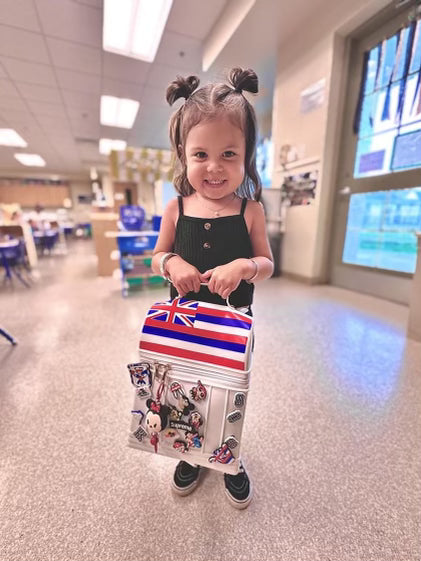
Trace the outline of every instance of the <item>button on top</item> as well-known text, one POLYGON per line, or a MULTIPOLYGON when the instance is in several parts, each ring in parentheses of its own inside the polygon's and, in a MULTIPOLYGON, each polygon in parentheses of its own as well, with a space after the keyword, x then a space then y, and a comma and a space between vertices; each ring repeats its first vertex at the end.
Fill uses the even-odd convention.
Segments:
POLYGON ((205 230, 210 230, 211 228, 211 223, 207 222, 204 225, 205 230))
POLYGON ((203 245, 204 250, 205 249, 209 249, 211 246, 209 242, 205 242, 203 245))

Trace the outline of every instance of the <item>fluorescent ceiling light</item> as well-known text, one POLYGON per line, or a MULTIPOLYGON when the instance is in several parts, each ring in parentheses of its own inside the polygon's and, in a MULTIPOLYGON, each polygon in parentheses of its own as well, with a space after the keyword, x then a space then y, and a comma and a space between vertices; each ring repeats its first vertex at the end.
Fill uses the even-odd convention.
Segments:
POLYGON ((27 143, 15 130, 11 129, 0 129, 0 145, 18 147, 27 147, 27 143))
POLYGON ((101 154, 108 155, 113 150, 120 151, 125 149, 127 145, 127 142, 123 140, 119 140, 102 138, 99 142, 99 150, 101 154))
POLYGON ((129 129, 133 126, 139 107, 139 102, 134 100, 114 97, 113 96, 101 95, 100 118, 101 125, 111 126, 129 129))
POLYGON ((104 0, 103 45, 104 50, 149 62, 154 60, 173 1, 169 0, 104 0))
POLYGON ((46 163, 42 157, 37 154, 16 153, 14 156, 20 163, 26 166, 31 166, 42 167, 46 166, 46 163))

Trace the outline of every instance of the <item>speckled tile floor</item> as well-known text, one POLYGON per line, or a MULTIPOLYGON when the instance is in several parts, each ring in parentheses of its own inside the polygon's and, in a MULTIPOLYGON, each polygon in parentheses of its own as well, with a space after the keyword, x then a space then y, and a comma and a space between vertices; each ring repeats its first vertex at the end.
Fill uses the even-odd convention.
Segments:
POLYGON ((0 338, 0 509, 0 561, 242 561, 413 561, 421 559, 420 524, 420 430, 421 344, 405 339, 406 307, 328 286, 310 287, 275 278, 257 287, 255 310, 257 340, 251 392, 244 432, 243 454, 255 488, 254 501, 246 511, 235 511, 224 498, 222 475, 208 472, 195 493, 182 499, 169 492, 175 461, 147 454, 125 447, 133 394, 125 364, 136 360, 137 333, 148 304, 167 297, 164 287, 135 293, 123 300, 115 280, 97 277, 91 242, 76 241, 68 255, 42 259, 42 279, 31 290, 0 288, 1 323, 16 336, 20 344, 14 348, 0 338))

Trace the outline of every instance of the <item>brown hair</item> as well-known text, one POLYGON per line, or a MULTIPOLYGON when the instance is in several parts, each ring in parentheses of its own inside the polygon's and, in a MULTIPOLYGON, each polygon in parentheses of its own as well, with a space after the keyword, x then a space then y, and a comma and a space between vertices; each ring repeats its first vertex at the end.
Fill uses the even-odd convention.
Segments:
POLYGON ((195 76, 189 76, 185 78, 179 76, 167 87, 166 98, 170 106, 181 96, 186 99, 185 103, 173 114, 170 120, 169 134, 175 157, 174 186, 179 193, 184 196, 192 194, 194 190, 187 178, 187 174, 184 153, 180 153, 180 147, 184 147, 189 131, 196 125, 204 120, 211 120, 225 113, 231 121, 243 131, 245 138, 246 151, 245 156, 245 174, 243 182, 238 188, 236 192, 238 196, 256 200, 260 200, 262 187, 256 166, 256 155, 257 127, 254 109, 242 94, 242 90, 254 93, 258 93, 258 78, 254 71, 249 69, 233 68, 229 74, 229 85, 224 83, 210 84, 198 89, 199 79, 195 76))

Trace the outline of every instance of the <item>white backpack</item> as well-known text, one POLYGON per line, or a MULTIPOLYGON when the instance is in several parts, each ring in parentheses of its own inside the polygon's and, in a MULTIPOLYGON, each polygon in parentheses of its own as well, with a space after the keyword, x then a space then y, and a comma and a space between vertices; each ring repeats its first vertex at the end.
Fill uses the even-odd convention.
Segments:
POLYGON ((139 345, 140 359, 138 363, 128 365, 132 383, 135 387, 135 395, 129 439, 129 445, 137 449, 176 458, 231 474, 238 473, 242 431, 249 387, 253 340, 253 320, 249 315, 230 307, 181 298, 168 301, 155 304, 150 308, 143 325, 139 345))

